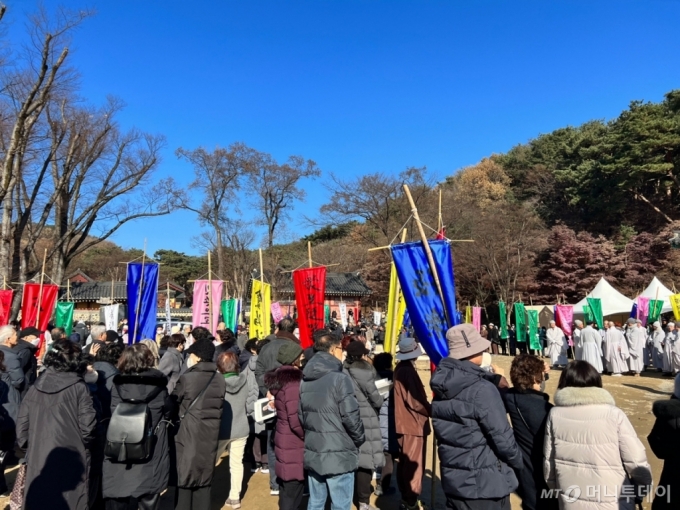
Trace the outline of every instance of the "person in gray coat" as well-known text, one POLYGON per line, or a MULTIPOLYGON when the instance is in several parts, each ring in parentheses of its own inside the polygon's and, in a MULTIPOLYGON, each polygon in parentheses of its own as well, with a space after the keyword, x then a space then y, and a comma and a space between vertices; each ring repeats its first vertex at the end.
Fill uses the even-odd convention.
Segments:
POLYGON ((169 337, 167 351, 160 360, 158 368, 168 379, 167 390, 171 395, 179 379, 184 363, 184 358, 183 351, 186 340, 183 334, 174 334, 169 337))
MULTIPOLYGON (((13 452, 15 439, 15 423, 18 415, 21 402, 21 391, 25 383, 25 376, 20 359, 16 352, 12 349, 18 342, 16 330, 11 326, 2 326, 0 330, 0 351, 4 356, 4 368, 0 373, 0 403, 2 407, 2 422, 0 426, 0 450, 4 452, 13 452)), ((8 490, 3 475, 0 479, 0 489, 8 490)), ((4 473, 4 457, 0 467, 4 473)))
POLYGON ((375 507, 370 506, 370 498, 372 491, 372 477, 374 470, 383 466, 385 461, 383 449, 379 415, 383 400, 375 385, 376 373, 372 365, 368 362, 366 356, 370 353, 361 341, 355 341, 349 343, 346 349, 347 357, 343 367, 344 371, 349 375, 353 382, 362 420, 364 427, 366 439, 360 448, 359 457, 359 467, 355 474, 355 504, 362 510, 375 510, 375 507))
POLYGON ((217 359, 217 368, 224 378, 226 386, 218 442, 217 458, 219 459, 223 453, 228 451, 231 480, 230 487, 230 492, 225 506, 236 509, 240 508, 240 496, 244 473, 243 458, 250 430, 248 415, 252 413, 253 405, 258 395, 258 387, 252 372, 240 372, 238 357, 234 351, 227 351, 220 354, 217 359))
POLYGON ((334 508, 350 509, 354 488, 354 472, 359 468, 359 447, 365 442, 365 433, 352 380, 342 369, 343 352, 340 339, 329 330, 323 329, 314 333, 314 349, 316 353, 305 365, 300 390, 299 420, 304 430, 304 467, 308 470, 310 496, 307 510, 323 510, 329 491, 334 508))

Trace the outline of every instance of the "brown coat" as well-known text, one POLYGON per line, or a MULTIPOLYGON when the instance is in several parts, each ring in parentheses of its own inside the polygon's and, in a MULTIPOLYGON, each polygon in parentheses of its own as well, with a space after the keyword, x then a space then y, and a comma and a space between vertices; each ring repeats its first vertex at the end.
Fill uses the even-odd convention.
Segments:
POLYGON ((431 416, 431 405, 428 401, 424 387, 412 361, 400 361, 395 369, 393 378, 394 394, 395 426, 396 434, 401 435, 425 436, 430 433, 429 417, 431 416))

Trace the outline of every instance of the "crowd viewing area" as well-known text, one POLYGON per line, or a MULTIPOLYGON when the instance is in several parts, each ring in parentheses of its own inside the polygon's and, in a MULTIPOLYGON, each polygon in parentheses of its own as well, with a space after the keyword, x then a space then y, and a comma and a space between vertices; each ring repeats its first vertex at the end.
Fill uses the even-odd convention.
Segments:
POLYGON ((680 510, 680 83, 677 71, 679 2, 394 2, 148 1, 0 0, 0 510, 680 510))

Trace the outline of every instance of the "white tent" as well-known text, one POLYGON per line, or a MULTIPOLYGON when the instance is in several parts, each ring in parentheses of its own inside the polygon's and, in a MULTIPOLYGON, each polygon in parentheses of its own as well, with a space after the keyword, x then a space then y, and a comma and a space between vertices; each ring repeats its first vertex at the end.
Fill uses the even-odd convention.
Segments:
MULTIPOLYGON (((625 314, 630 313, 633 305, 633 301, 622 294, 612 287, 603 276, 592 291, 586 296, 592 298, 597 298, 601 299, 603 316, 609 316, 619 314, 625 314)), ((574 315, 583 315, 583 306, 588 305, 586 297, 574 305, 574 315)))
POLYGON ((664 304, 662 309, 662 313, 672 312, 672 308, 669 297, 674 293, 666 287, 656 278, 655 276, 646 289, 637 297, 643 297, 651 299, 656 299, 663 300, 664 304))

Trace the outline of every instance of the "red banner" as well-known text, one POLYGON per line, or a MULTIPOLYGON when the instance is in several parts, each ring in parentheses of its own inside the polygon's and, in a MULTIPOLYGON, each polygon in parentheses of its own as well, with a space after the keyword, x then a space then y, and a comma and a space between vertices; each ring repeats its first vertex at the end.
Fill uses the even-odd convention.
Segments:
POLYGON ((315 268, 301 269, 293 272, 293 280, 298 317, 298 323, 300 334, 301 345, 303 349, 313 345, 313 334, 316 330, 324 328, 324 308, 326 273, 326 267, 315 268))
POLYGON ((57 285, 43 285, 42 290, 42 297, 40 297, 40 284, 29 283, 24 285, 22 304, 22 314, 21 325, 22 329, 29 327, 35 327, 42 331, 46 330, 54 309, 57 300, 59 288, 57 285), (40 307, 40 313, 38 318, 38 307, 40 307))
POLYGON ((13 297, 13 290, 9 289, 10 290, 0 290, 0 326, 8 325, 11 312, 11 308, 13 297))

